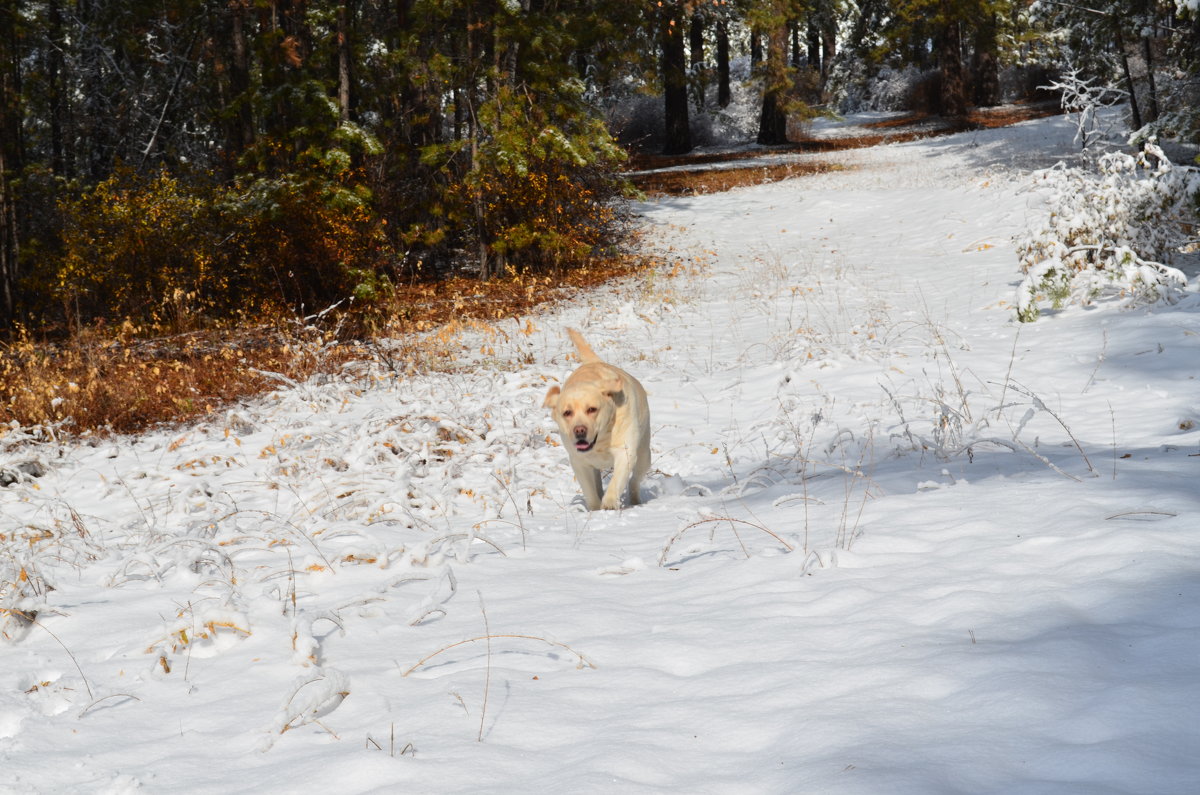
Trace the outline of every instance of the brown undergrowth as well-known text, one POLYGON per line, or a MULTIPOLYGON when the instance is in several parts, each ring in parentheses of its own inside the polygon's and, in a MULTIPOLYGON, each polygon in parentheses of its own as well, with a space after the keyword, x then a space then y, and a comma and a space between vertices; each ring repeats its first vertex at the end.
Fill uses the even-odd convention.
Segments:
MULTIPOLYGON (((76 435, 137 432, 154 426, 199 420, 235 402, 323 372, 334 372, 347 362, 370 355, 371 340, 432 330, 445 325, 519 317, 538 305, 656 265, 652 261, 625 256, 561 273, 524 274, 486 281, 462 277, 397 286, 388 297, 368 310, 335 311, 304 321, 282 318, 257 326, 150 336, 128 326, 121 329, 92 328, 57 342, 38 341, 22 334, 0 344, 0 440, 14 428, 40 429, 42 435, 76 435)), ((427 363, 431 354, 414 344, 399 354, 427 363)))
POLYGON ((846 166, 834 163, 792 162, 759 166, 698 170, 658 171, 632 175, 631 180, 638 189, 650 194, 661 193, 670 195, 703 194, 726 191, 736 188, 808 175, 844 170, 846 166))

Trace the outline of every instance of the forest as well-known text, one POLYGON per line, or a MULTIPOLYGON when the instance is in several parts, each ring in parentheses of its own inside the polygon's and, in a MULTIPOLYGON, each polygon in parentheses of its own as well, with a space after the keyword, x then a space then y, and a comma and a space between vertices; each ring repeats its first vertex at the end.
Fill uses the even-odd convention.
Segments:
POLYGON ((205 0, 2 0, 0 14, 0 322, 4 336, 68 334, 97 326, 166 334, 319 312, 333 305, 380 306, 400 284, 604 268, 626 250, 628 182, 621 176, 631 152, 688 153, 738 91, 754 96, 756 122, 745 142, 786 146, 791 122, 816 114, 878 107, 960 117, 970 108, 1033 99, 1065 75, 1099 101, 1130 101, 1134 124, 1185 141, 1195 137, 1198 24, 1195 0, 1085 0, 1079 3, 1014 0, 205 0))

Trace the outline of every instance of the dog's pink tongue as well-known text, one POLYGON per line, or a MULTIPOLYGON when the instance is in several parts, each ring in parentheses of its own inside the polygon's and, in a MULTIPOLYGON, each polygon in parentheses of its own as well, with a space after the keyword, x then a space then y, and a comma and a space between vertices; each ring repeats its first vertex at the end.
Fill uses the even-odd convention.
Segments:
POLYGON ((580 440, 576 442, 576 447, 578 451, 583 452, 587 451, 592 447, 591 443, 585 440, 580 440))

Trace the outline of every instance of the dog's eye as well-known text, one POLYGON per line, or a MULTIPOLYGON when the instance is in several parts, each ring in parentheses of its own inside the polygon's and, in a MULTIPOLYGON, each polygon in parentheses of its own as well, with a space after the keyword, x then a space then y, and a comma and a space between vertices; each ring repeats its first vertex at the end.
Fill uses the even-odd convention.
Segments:
POLYGON ((593 415, 597 413, 599 408, 595 407, 589 407, 586 411, 588 415, 593 415))
POLYGON ((569 419, 573 414, 573 410, 568 409, 563 412, 563 417, 569 419))

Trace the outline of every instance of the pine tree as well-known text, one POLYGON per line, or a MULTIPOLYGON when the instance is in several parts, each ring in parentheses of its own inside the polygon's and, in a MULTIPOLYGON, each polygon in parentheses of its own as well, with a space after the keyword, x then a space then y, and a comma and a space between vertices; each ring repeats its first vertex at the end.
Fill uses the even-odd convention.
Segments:
POLYGON ((766 56, 758 71, 763 91, 757 142, 764 145, 787 144, 788 115, 797 109, 798 101, 794 96, 794 70, 788 65, 789 22, 796 11, 790 0, 774 0, 755 9, 749 18, 750 28, 766 38, 766 56))
POLYGON ((20 244, 18 216, 18 198, 16 194, 15 178, 21 173, 23 154, 22 127, 23 103, 21 80, 21 37, 22 27, 18 12, 19 4, 16 0, 4 0, 0 5, 0 71, 0 324, 11 328, 17 317, 20 244))
POLYGON ((692 151, 687 94, 687 79, 684 24, 686 16, 684 0, 666 0, 660 4, 656 20, 661 58, 666 136, 663 152, 667 154, 683 154, 692 151))

